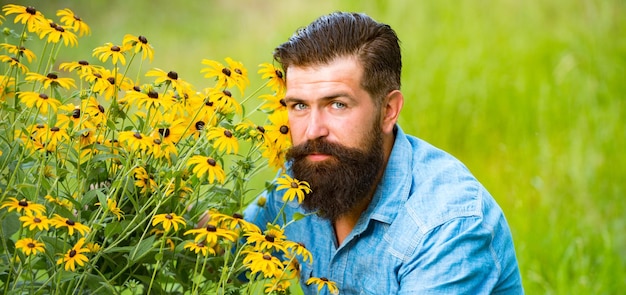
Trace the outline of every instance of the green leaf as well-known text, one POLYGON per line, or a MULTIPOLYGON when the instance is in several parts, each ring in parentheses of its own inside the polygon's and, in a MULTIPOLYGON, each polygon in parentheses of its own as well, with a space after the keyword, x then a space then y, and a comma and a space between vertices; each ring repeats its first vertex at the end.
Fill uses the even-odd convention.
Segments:
POLYGON ((133 264, 146 255, 153 249, 153 245, 155 240, 155 236, 151 236, 143 240, 135 247, 133 251, 131 251, 131 255, 129 258, 129 262, 133 264))
POLYGON ((17 214, 7 214, 5 218, 2 221, 2 239, 9 238, 20 229, 20 223, 17 214))
POLYGON ((294 221, 297 221, 302 219, 308 216, 299 212, 295 212, 292 217, 294 221))

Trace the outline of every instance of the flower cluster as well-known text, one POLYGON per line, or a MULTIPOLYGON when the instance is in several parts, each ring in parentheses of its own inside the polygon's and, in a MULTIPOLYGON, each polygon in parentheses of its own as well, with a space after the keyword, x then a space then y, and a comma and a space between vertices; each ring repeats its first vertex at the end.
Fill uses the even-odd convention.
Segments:
MULTIPOLYGON (((1 23, 11 18, 24 29, 20 33, 4 28, 5 42, 0 44, 0 195, 0 288, 3 293, 161 293, 223 294, 233 292, 262 292, 277 294, 286 292, 298 274, 298 262, 312 262, 312 256, 302 245, 286 240, 281 227, 269 223, 264 230, 243 220, 242 211, 258 193, 251 189, 249 180, 268 166, 277 169, 284 167, 284 156, 291 143, 283 95, 285 84, 282 70, 268 63, 261 64, 258 73, 265 82, 249 96, 243 96, 251 82, 244 64, 230 58, 220 61, 204 59, 202 72, 211 86, 197 89, 174 71, 154 68, 132 80, 128 74, 132 68, 141 74, 141 64, 153 60, 155 52, 145 36, 126 35, 120 43, 108 43, 94 49, 91 56, 58 64, 54 62, 62 48, 78 46, 79 37, 91 33, 91 28, 69 9, 57 10, 58 23, 49 19, 33 7, 8 4, 2 7, 1 23), (259 106, 246 114, 245 102, 258 100, 259 106), (256 123, 251 115, 255 112, 263 113, 264 122, 256 123), (34 54, 35 44, 41 45, 41 55, 34 54)), ((301 202, 310 189, 307 183, 285 176, 276 183, 267 185, 269 189, 287 189, 286 200, 301 202)), ((313 283, 336 292, 334 283, 317 278, 313 283)))

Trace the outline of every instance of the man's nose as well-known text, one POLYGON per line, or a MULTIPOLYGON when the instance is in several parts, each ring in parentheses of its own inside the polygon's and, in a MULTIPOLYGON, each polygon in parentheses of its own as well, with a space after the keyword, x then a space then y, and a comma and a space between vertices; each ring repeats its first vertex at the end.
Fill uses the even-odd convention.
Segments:
POLYGON ((329 132, 327 122, 325 117, 323 113, 319 111, 311 111, 307 125, 306 136, 307 140, 313 140, 324 137, 328 136, 329 132))

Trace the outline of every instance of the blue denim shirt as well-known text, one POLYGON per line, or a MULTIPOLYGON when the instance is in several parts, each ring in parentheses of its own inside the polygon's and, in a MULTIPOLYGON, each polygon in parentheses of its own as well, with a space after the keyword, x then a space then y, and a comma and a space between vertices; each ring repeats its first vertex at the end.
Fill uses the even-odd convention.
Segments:
MULTIPOLYGON (((332 224, 327 220, 311 215, 288 226, 285 230, 288 239, 297 242, 301 242, 312 252, 314 263, 302 263, 301 280, 305 295, 318 293, 315 285, 307 286, 304 282, 311 277, 325 277, 337 284, 341 294, 524 294, 510 230, 501 209, 490 195, 461 162, 450 155, 417 138, 407 135, 398 127, 395 143, 384 174, 371 203, 342 245, 337 244, 332 224)), ((243 215, 264 229, 267 222, 273 221, 283 204, 281 193, 268 192, 266 206, 260 208, 253 203, 243 215)), ((297 212, 305 213, 295 201, 288 203, 285 210, 288 218, 297 212)), ((321 294, 329 294, 325 288, 321 294)))

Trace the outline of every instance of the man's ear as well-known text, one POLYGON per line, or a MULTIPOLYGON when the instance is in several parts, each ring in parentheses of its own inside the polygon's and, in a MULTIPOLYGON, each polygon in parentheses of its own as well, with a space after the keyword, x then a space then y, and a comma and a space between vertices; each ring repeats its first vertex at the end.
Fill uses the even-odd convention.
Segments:
POLYGON ((403 106, 404 102, 403 94, 398 90, 393 90, 387 95, 383 101, 382 110, 382 126, 383 132, 389 134, 393 132, 393 129, 398 119, 401 110, 403 106))

